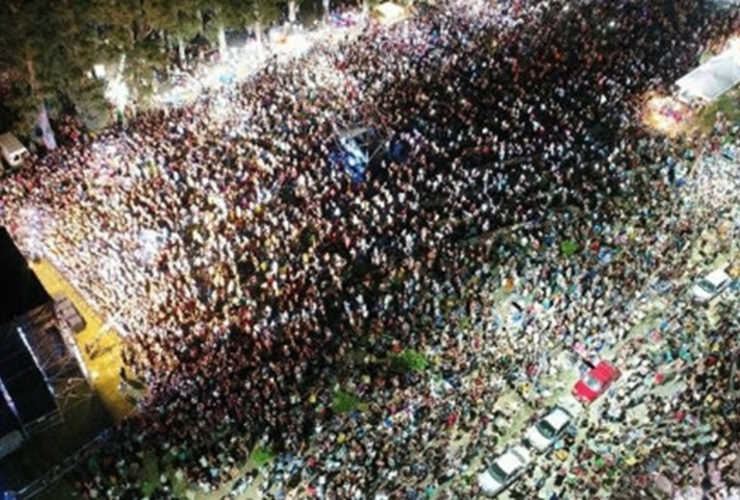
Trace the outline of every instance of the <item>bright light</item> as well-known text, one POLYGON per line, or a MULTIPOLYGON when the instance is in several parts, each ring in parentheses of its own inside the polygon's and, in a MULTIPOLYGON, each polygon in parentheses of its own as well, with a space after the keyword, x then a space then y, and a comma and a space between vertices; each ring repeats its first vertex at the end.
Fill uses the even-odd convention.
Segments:
POLYGON ((116 79, 109 82, 105 92, 105 97, 120 110, 124 109, 128 101, 129 95, 129 90, 125 83, 120 79, 116 79))
POLYGON ((670 137, 675 137, 686 131, 686 129, 692 115, 689 107, 677 100, 670 97, 658 95, 649 95, 644 100, 644 105, 642 115, 644 123, 651 128, 670 137))
POLYGON ((129 90, 122 77, 126 64, 126 55, 122 54, 119 62, 116 76, 109 80, 105 93, 105 97, 120 110, 122 110, 127 106, 129 95, 129 90))
POLYGON ((106 70, 104 65, 102 64, 95 64, 93 67, 93 73, 97 79, 105 79, 106 75, 106 70))

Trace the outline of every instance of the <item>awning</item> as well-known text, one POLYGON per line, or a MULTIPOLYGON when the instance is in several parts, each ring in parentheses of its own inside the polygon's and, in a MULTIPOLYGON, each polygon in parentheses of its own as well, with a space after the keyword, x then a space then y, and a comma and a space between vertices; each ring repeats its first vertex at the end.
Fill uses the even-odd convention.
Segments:
POLYGON ((373 12, 374 16, 384 23, 394 23, 410 17, 410 13, 408 9, 392 2, 384 2, 374 7, 373 12))
POLYGON ((728 50, 719 55, 712 58, 675 82, 679 89, 678 96, 682 101, 689 103, 699 101, 710 102, 715 100, 740 83, 740 50, 735 47, 728 50))

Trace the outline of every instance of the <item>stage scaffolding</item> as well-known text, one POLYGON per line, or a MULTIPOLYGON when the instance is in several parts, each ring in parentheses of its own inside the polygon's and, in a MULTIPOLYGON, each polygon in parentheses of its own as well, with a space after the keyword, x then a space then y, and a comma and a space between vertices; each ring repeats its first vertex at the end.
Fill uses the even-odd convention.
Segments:
POLYGON ((74 339, 62 322, 58 320, 53 299, 46 291, 6 230, 0 227, 0 328, 0 379, 2 383, 2 396, 19 424, 22 434, 27 437, 43 432, 63 422, 63 415, 74 403, 86 400, 92 395, 74 339))

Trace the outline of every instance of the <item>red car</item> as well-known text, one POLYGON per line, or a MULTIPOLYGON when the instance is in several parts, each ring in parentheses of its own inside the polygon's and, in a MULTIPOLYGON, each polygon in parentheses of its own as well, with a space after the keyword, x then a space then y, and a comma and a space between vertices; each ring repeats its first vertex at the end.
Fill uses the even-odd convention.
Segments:
POLYGON ((591 403, 606 391, 614 381, 618 380, 621 374, 618 369, 611 364, 605 361, 601 361, 593 368, 581 379, 575 384, 572 392, 576 399, 585 404, 591 403))

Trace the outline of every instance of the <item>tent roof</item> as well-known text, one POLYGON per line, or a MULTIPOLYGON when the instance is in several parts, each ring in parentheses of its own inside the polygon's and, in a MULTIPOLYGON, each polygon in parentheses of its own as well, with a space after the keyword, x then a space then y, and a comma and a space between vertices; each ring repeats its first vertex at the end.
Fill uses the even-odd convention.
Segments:
POLYGON ((28 347, 21 337, 20 328, 16 327, 11 324, 0 325, 0 378, 7 395, 11 398, 20 420, 24 424, 35 422, 39 419, 56 411, 56 401, 40 369, 37 365, 28 347))
POLYGON ((713 101, 728 91, 740 82, 740 54, 735 50, 729 50, 712 58, 706 62, 678 80, 676 84, 679 88, 679 94, 690 99, 700 99, 708 101, 713 101))
POLYGON ((374 9, 386 22, 392 22, 399 21, 409 16, 409 12, 407 8, 392 2, 385 2, 375 6, 374 9))

